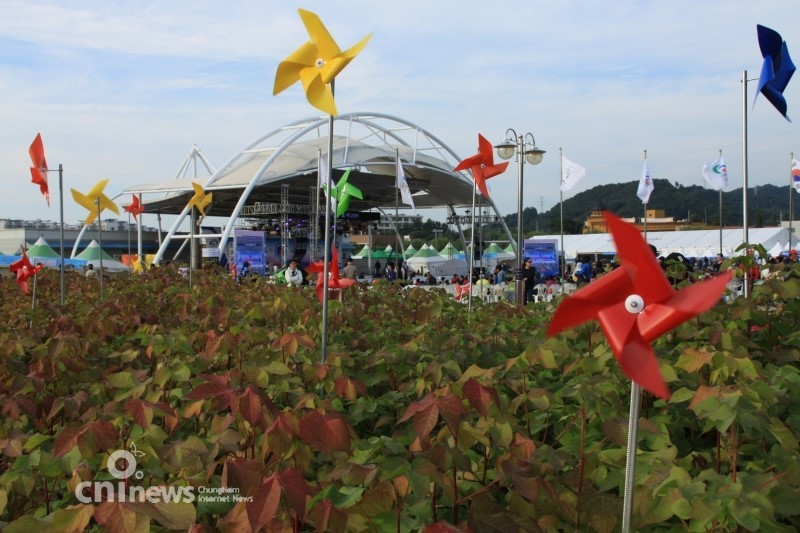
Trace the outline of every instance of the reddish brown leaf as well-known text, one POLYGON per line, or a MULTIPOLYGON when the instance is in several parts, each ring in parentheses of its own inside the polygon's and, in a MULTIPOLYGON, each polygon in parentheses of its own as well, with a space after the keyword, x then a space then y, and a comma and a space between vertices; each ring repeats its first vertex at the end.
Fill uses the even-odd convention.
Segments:
POLYGON ((430 393, 422 399, 409 405, 405 413, 397 423, 403 422, 413 417, 412 424, 419 438, 424 441, 434 428, 438 420, 438 407, 433 393, 430 393))
POLYGON ((259 485, 262 480, 262 476, 263 464, 259 461, 238 458, 227 460, 223 466, 223 477, 227 479, 227 486, 239 488, 241 494, 246 495, 253 488, 259 485))
POLYGON ((153 417, 153 409, 143 401, 137 398, 131 398, 126 401, 124 408, 124 412, 133 419, 135 423, 143 429, 148 429, 152 423, 153 417))
POLYGON ((261 398, 255 386, 251 385, 239 396, 239 412, 246 421, 253 427, 264 427, 266 422, 262 406, 261 398))
POLYGON ((207 332, 205 348, 201 355, 204 359, 209 360, 213 359, 219 350, 226 334, 218 335, 215 330, 212 329, 207 332))
POLYGON ((252 501, 247 503, 246 508, 249 523, 252 531, 260 531, 266 524, 270 522, 275 515, 280 504, 281 492, 281 487, 276 475, 272 475, 264 480, 262 484, 251 491, 252 501))
POLYGON ((446 396, 437 398, 436 401, 439 410, 442 417, 445 421, 453 435, 457 435, 460 422, 466 413, 466 410, 461 399, 454 395, 451 394, 446 396))
POLYGON ((304 414, 300 421, 300 436, 303 441, 317 451, 350 451, 350 443, 349 426, 341 414, 331 411, 323 414, 315 409, 304 414))
POLYGON ((320 500, 311 510, 310 513, 317 531, 345 531, 347 528, 347 514, 339 510, 327 499, 320 500))
POLYGON ((471 406, 479 411, 484 417, 488 417, 490 404, 493 402, 499 408, 499 399, 496 390, 491 387, 486 387, 473 379, 469 379, 463 386, 462 391, 471 406))
POLYGON ((294 413, 286 412, 282 412, 276 419, 274 423, 266 430, 267 436, 267 443, 272 453, 281 456, 289 450, 292 441, 294 437, 299 436, 299 424, 294 413))
POLYGON ((278 479, 282 487, 287 502, 289 506, 297 515, 302 520, 305 515, 306 503, 307 497, 311 497, 311 490, 308 484, 305 480, 301 471, 295 468, 290 468, 278 474, 278 479))
POLYGON ((55 457, 62 457, 74 448, 77 444, 78 437, 86 432, 86 426, 82 426, 80 427, 68 427, 63 429, 56 438, 55 442, 54 451, 55 457))
POLYGON ((535 442, 519 433, 515 433, 512 441, 510 447, 511 452, 517 457, 528 461, 531 460, 536 449, 535 442))
POLYGON ((111 422, 103 420, 97 420, 87 425, 84 433, 78 437, 78 444, 81 451, 84 456, 94 455, 100 451, 110 449, 116 447, 118 440, 118 434, 116 429, 111 422))
POLYGON ((716 388, 709 387, 702 384, 695 392, 693 397, 688 408, 693 410, 700 403, 708 397, 712 397, 717 395, 718 391, 716 388))
POLYGON ((334 383, 334 393, 348 400, 355 400, 357 396, 361 395, 363 397, 367 397, 367 392, 364 383, 359 380, 350 378, 343 375, 337 378, 334 383))

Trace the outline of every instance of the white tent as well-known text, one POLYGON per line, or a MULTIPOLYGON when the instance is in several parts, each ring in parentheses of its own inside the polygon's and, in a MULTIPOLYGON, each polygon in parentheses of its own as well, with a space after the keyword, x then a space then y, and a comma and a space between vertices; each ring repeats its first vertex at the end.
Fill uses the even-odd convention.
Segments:
MULTIPOLYGON (((707 249, 719 251, 720 230, 707 230, 648 232, 646 241, 656 247, 660 255, 665 256, 676 251, 688 257, 706 256, 707 249)), ((564 235, 565 258, 573 261, 579 255, 612 255, 616 253, 616 248, 610 233, 596 234, 564 235)), ((778 242, 787 242, 789 238, 788 228, 769 227, 767 228, 750 228, 748 233, 749 241, 753 244, 759 244, 769 251, 778 242)), ((736 250, 743 242, 743 230, 739 228, 723 229, 723 254, 727 257, 737 254, 736 250)), ((536 236, 531 240, 555 240, 560 243, 560 236, 556 235, 536 236)), ((798 246, 797 237, 792 236, 794 247, 798 246)))
POLYGON ((100 268, 100 258, 102 255, 102 266, 104 271, 109 272, 116 272, 129 271, 130 267, 116 260, 100 248, 99 244, 96 240, 92 240, 85 250, 76 256, 76 259, 86 260, 87 264, 92 264, 96 270, 100 268))
POLYGON ((429 271, 433 272, 432 265, 443 263, 449 260, 445 257, 439 255, 437 251, 431 247, 426 248, 424 245, 416 254, 407 260, 409 267, 416 271, 421 271, 423 274, 429 271))

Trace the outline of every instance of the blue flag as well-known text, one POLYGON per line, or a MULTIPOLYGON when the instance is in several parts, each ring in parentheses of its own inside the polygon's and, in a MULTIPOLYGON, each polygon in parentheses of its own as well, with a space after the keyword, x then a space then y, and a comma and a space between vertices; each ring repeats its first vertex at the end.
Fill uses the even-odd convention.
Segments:
POLYGON ((764 26, 757 25, 757 32, 760 50, 764 59, 758 85, 757 99, 759 91, 788 121, 787 110, 787 105, 783 92, 788 84, 795 70, 795 66, 792 62, 786 44, 778 32, 764 26))

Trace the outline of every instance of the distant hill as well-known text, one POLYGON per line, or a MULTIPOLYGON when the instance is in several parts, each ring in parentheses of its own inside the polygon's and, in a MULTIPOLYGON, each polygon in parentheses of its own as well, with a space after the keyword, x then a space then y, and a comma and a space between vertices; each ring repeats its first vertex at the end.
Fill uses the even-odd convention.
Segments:
MULTIPOLYGON (((622 217, 642 217, 644 210, 643 205, 636 195, 638 181, 601 185, 574 195, 564 200, 564 231, 568 234, 581 233, 585 219, 595 210, 609 210, 622 217)), ((648 204, 648 209, 660 209, 677 220, 685 220, 717 226, 719 222, 719 192, 698 185, 686 186, 657 178, 654 182, 654 190, 648 204)), ((778 226, 781 220, 788 220, 789 209, 788 186, 763 185, 749 188, 748 203, 749 221, 750 227, 778 226)), ((539 214, 535 208, 525 208, 523 212, 524 228, 526 233, 534 231, 538 228, 540 233, 559 233, 559 208, 558 203, 548 211, 539 214)), ((723 224, 727 226, 741 226, 743 205, 742 198, 742 188, 723 191, 723 224)), ((511 227, 517 227, 517 213, 505 216, 506 223, 511 227)), ((800 194, 793 199, 795 213, 799 212, 800 194)))

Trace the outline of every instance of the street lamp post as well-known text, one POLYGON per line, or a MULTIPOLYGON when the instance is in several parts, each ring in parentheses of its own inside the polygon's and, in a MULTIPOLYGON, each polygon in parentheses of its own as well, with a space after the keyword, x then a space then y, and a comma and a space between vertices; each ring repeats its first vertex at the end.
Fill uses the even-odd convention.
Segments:
POLYGON ((524 298, 523 268, 523 166, 526 160, 529 164, 536 165, 542 161, 545 151, 537 148, 533 134, 518 135, 514 129, 507 129, 506 140, 502 143, 495 146, 498 155, 501 159, 508 160, 515 154, 518 165, 518 220, 516 249, 517 257, 517 266, 515 274, 515 289, 518 309, 522 309, 524 298))

